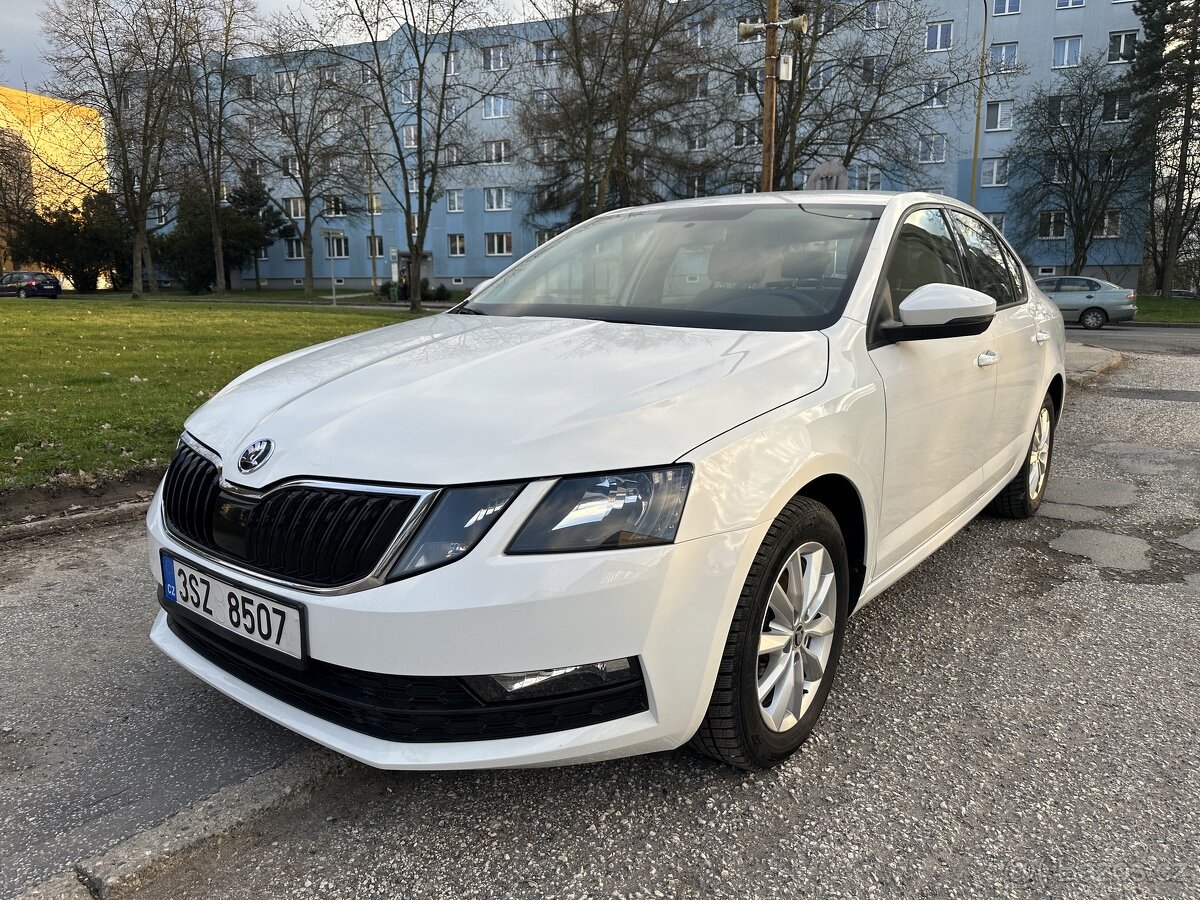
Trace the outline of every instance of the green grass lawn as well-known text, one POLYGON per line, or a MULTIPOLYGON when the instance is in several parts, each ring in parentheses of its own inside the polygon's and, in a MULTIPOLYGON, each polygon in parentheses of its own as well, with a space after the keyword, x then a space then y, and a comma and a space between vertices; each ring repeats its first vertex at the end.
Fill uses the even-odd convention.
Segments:
POLYGON ((163 465, 173 449, 186 416, 232 378, 257 363, 306 345, 412 318, 396 309, 350 310, 205 302, 92 300, 25 301, 5 298, 0 299, 0 490, 78 478, 102 480, 148 466, 163 465))
POLYGON ((1138 311, 1136 318, 1137 322, 1183 323, 1200 324, 1200 300, 1188 298, 1167 298, 1142 295, 1137 298, 1138 311))

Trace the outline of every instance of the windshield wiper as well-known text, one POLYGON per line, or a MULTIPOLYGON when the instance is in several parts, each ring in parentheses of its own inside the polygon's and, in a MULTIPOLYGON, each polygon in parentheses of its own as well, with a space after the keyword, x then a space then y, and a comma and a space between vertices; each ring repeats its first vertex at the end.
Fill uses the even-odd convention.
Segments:
POLYGON ((454 314, 474 315, 487 316, 487 313, 479 309, 463 305, 457 309, 450 311, 454 314))

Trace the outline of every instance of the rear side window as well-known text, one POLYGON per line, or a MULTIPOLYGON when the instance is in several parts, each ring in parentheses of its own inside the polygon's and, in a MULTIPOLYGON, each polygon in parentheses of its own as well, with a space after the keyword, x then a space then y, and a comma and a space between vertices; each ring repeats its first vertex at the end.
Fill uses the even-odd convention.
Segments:
POLYGON ((900 228, 886 274, 886 283, 883 287, 885 305, 890 305, 892 319, 897 318, 898 305, 918 288, 926 284, 939 283, 963 286, 966 282, 959 257, 947 224, 940 210, 932 208, 916 210, 906 218, 900 228))
POLYGON ((1060 279, 1060 284, 1059 291, 1064 292, 1081 293, 1094 290, 1093 283, 1086 279, 1077 277, 1060 279))
POLYGON ((1017 291, 1014 275, 999 240, 980 219, 949 209, 949 214, 961 239, 967 266, 975 288, 993 298, 999 307, 1018 302, 1021 298, 1017 291))
POLYGON ((1051 279, 1036 282, 1040 290, 1049 293, 1058 291, 1059 279, 1051 279))

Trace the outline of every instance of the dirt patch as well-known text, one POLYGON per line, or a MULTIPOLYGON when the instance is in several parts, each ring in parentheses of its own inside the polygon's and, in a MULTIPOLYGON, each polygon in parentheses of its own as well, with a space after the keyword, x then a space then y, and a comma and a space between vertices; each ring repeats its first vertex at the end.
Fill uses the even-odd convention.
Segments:
POLYGON ((147 499, 152 495, 163 475, 165 467, 156 466, 133 471, 120 477, 87 484, 52 484, 29 488, 17 488, 0 491, 0 526, 32 521, 84 509, 108 506, 124 502, 147 499))

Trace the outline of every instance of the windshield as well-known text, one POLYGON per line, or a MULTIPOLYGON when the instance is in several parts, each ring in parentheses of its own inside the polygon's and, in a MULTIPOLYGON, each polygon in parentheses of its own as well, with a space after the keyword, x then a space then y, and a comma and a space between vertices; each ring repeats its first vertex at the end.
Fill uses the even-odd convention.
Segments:
POLYGON ((493 315, 583 318, 627 323, 769 331, 812 330, 830 326, 840 317, 883 207, 874 206, 713 204, 608 214, 578 226, 506 271, 457 312, 493 315))

